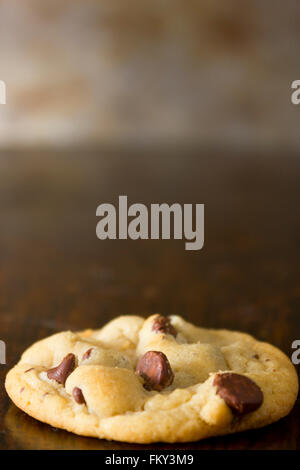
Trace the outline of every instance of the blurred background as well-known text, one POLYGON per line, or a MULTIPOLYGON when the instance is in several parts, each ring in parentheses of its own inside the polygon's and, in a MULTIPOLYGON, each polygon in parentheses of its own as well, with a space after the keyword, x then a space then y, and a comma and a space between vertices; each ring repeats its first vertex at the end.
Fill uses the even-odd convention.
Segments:
POLYGON ((211 147, 269 150, 298 150, 300 146, 299 109, 290 102, 290 83, 299 77, 299 50, 300 32, 298 23, 300 8, 298 0, 279 1, 275 0, 229 0, 222 2, 215 0, 130 0, 50 0, 0 0, 0 78, 7 83, 7 105, 0 108, 0 147, 59 147, 85 145, 142 145, 199 144, 211 147))

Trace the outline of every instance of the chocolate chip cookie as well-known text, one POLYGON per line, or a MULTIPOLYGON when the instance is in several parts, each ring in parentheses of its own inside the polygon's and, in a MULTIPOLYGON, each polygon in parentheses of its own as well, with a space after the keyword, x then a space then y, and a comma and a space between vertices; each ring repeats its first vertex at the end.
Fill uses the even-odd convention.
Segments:
POLYGON ((281 351, 269 344, 257 341, 251 335, 225 330, 200 329, 177 316, 166 317, 156 314, 146 319, 136 316, 123 316, 115 319, 99 330, 87 330, 79 333, 67 332, 59 333, 38 342, 25 351, 19 363, 6 375, 6 389, 13 402, 24 411, 38 420, 80 435, 138 443, 194 441, 211 436, 221 435, 264 426, 278 420, 289 413, 297 397, 298 387, 297 375, 291 362, 281 351))

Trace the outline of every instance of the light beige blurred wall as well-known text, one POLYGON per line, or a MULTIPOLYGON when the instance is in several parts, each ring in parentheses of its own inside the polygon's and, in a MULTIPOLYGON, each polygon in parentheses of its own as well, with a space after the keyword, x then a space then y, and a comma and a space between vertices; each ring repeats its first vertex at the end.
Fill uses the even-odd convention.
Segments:
POLYGON ((293 79, 300 79, 300 52, 299 3, 295 0, 280 1, 274 0, 209 0, 205 1, 185 0, 0 0, 0 78, 7 84, 7 105, 0 105, 0 146, 52 146, 103 143, 123 144, 184 142, 243 148, 300 148, 299 109, 290 103, 290 85, 293 79))

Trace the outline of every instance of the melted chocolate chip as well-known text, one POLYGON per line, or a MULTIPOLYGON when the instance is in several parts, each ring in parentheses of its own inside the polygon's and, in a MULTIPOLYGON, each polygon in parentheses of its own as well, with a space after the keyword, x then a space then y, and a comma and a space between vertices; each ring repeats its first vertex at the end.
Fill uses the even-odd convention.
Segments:
POLYGON ((161 333, 173 335, 175 338, 177 334, 176 328, 175 330, 174 326, 171 323, 170 319, 161 315, 160 315, 155 318, 155 319, 153 323, 152 330, 158 333, 161 333))
POLYGON ((65 383, 68 377, 73 371, 75 368, 75 355, 71 353, 69 353, 62 361, 57 367, 48 370, 47 373, 48 378, 51 379, 55 380, 59 383, 63 385, 65 385, 65 383))
POLYGON ((73 397, 76 402, 76 403, 81 404, 85 404, 86 402, 81 389, 77 387, 75 387, 72 392, 73 397))
POLYGON ((82 361, 87 360, 90 356, 93 349, 94 348, 91 348, 89 349, 84 353, 82 357, 82 361))
POLYGON ((160 391, 164 388, 172 384, 174 377, 174 375, 169 362, 167 358, 164 353, 156 351, 148 351, 139 361, 136 368, 136 372, 145 380, 144 387, 148 390, 153 390, 160 391))
POLYGON ((221 374, 217 374, 214 379, 213 384, 217 389, 217 394, 222 398, 232 411, 236 415, 240 416, 256 410, 260 407, 263 401, 263 393, 256 383, 248 377, 239 374, 231 373, 225 373, 221 374))

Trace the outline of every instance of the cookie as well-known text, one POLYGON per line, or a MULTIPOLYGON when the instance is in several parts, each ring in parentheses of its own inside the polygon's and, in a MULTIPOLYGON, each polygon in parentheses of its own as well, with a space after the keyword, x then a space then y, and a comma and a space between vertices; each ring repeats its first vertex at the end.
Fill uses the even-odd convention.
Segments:
POLYGON ((177 316, 166 318, 157 314, 146 319, 136 316, 123 316, 115 319, 99 330, 87 330, 78 333, 68 332, 59 333, 38 342, 25 351, 19 363, 7 374, 5 387, 12 401, 21 409, 38 420, 80 435, 137 443, 168 442, 186 442, 261 427, 278 420, 289 413, 295 402, 298 390, 298 378, 292 363, 281 351, 269 344, 257 341, 251 335, 225 330, 216 330, 199 328, 177 316))

